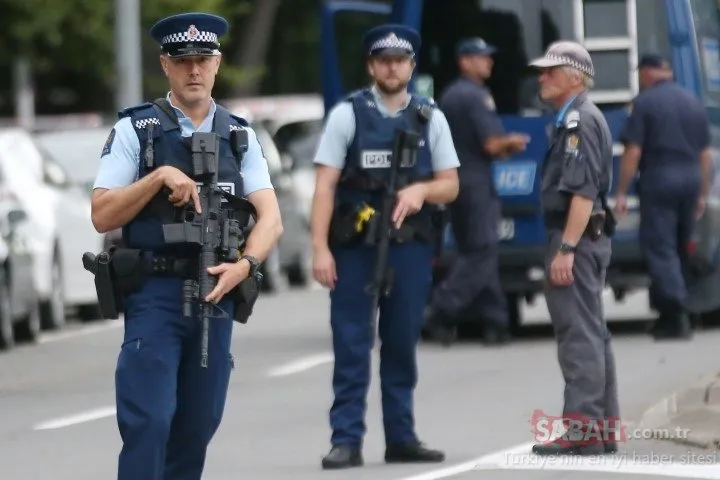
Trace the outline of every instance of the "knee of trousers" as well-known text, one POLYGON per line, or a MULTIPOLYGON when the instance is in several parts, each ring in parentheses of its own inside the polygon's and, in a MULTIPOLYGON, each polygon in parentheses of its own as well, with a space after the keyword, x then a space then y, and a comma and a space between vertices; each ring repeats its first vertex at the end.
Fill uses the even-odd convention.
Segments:
POLYGON ((172 365, 168 365, 157 359, 149 358, 137 352, 130 352, 126 345, 120 353, 115 376, 116 388, 117 420, 121 435, 125 442, 138 442, 142 443, 157 442, 163 445, 167 440, 176 406, 176 383, 172 365))

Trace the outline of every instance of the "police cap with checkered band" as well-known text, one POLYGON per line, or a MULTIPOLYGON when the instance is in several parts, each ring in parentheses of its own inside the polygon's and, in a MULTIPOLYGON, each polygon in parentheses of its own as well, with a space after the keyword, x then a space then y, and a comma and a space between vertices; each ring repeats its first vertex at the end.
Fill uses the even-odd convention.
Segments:
POLYGON ((363 49, 368 56, 378 56, 382 55, 405 56, 414 57, 419 50, 421 42, 420 37, 417 31, 408 27, 397 24, 384 24, 369 30, 365 35, 363 39, 363 49))
POLYGON ((150 30, 150 34, 161 46, 162 52, 172 57, 193 56, 211 56, 220 55, 220 48, 219 38, 226 34, 228 30, 228 22, 220 16, 204 13, 182 13, 165 18, 157 22, 150 30))
POLYGON ((594 77, 594 68, 590 54, 583 46, 578 43, 569 41, 559 41, 550 45, 546 51, 544 56, 533 60, 529 65, 539 68, 548 68, 560 66, 569 66, 578 70, 589 77, 594 77))

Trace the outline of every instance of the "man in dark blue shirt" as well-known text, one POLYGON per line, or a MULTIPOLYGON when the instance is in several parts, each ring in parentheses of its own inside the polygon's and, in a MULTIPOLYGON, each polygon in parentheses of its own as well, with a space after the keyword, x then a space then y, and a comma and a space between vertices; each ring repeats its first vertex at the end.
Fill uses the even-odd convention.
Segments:
POLYGON ((639 64, 639 78, 642 91, 634 100, 633 107, 622 137, 625 147, 616 196, 616 209, 619 215, 627 211, 627 192, 637 172, 641 175, 637 188, 640 202, 640 242, 646 258, 651 279, 650 298, 653 308, 660 313, 652 331, 655 339, 688 338, 692 337, 692 328, 685 310, 687 291, 683 275, 683 266, 687 256, 687 247, 695 220, 703 213, 709 186, 711 163, 709 122, 704 106, 697 98, 672 81, 672 70, 668 61, 659 55, 650 54, 643 57, 639 64))
POLYGON ((509 339, 508 330, 509 322, 506 300, 500 284, 498 266, 498 239, 497 230, 500 217, 500 203, 493 183, 491 169, 493 158, 505 157, 524 150, 529 138, 521 134, 505 134, 491 93, 484 83, 492 73, 494 47, 478 37, 461 41, 457 46, 458 66, 462 75, 447 87, 440 98, 439 105, 447 118, 461 165, 459 169, 460 190, 456 201, 449 206, 453 231, 457 244, 458 255, 447 278, 433 293, 432 301, 427 311, 427 328, 436 339, 448 343, 455 335, 454 323, 469 308, 478 308, 477 314, 484 322, 484 339, 487 344, 505 343, 509 339))

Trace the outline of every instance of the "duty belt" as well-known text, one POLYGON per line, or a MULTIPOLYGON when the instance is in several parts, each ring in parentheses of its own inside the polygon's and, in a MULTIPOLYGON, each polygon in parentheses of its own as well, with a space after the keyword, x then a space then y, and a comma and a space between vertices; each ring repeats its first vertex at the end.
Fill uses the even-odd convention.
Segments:
POLYGON ((197 276, 198 268, 198 258, 175 257, 166 255, 156 255, 151 253, 149 254, 144 254, 141 260, 141 270, 146 274, 150 276, 170 277, 193 278, 197 276))
MULTIPOLYGON (((592 239, 598 238, 603 233, 608 233, 603 231, 605 222, 605 214, 598 212, 591 215, 583 235, 588 236, 592 239)), ((550 212, 543 214, 545 229, 548 230, 562 230, 566 227, 567 216, 566 212, 550 212)))

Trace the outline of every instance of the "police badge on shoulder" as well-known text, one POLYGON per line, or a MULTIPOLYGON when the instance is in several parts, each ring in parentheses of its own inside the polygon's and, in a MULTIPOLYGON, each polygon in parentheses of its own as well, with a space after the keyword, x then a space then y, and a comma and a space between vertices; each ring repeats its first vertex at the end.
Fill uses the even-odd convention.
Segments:
POLYGON ((576 133, 572 133, 567 136, 565 152, 567 154, 576 155, 578 150, 579 141, 579 137, 576 133))

